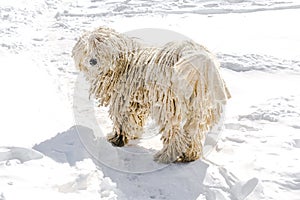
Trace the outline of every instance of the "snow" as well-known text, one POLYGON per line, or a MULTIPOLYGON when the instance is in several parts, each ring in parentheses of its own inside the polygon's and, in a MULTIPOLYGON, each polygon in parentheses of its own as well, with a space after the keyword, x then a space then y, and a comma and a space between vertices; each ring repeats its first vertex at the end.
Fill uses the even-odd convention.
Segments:
MULTIPOLYGON (((39 199, 43 198, 50 199, 84 199, 82 198, 91 199, 117 199, 118 190, 113 182, 108 178, 103 176, 103 173, 97 169, 94 163, 90 160, 85 160, 77 163, 75 167, 71 167, 67 164, 60 164, 46 157, 40 158, 37 161, 33 156, 33 159, 22 164, 16 159, 11 160, 1 163, 0 168, 0 175, 1 179, 0 186, 2 194, 2 199, 39 199)), ((10 151, 14 151, 13 147, 10 151)))
POLYGON ((2 137, 0 141, 0 146, 21 146, 30 147, 36 143, 45 140, 54 133, 58 132, 62 129, 67 128, 68 124, 72 124, 70 119, 67 125, 65 118, 71 118, 72 116, 67 109, 64 108, 64 104, 61 103, 60 98, 53 87, 53 82, 47 73, 43 69, 30 59, 32 57, 29 53, 9 54, 5 53, 1 55, 1 64, 2 64, 0 76, 1 81, 0 88, 2 95, 0 107, 1 111, 0 118, 2 123, 3 134, 10 137, 2 137), (67 111, 60 113, 60 110, 67 111))
POLYGON ((300 136, 300 93, 298 87, 300 80, 300 29, 296 22, 300 15, 300 3, 294 0, 263 0, 255 1, 229 0, 225 1, 215 0, 152 1, 134 0, 124 1, 76 0, 56 0, 32 1, 17 0, 0 2, 0 64, 0 89, 1 93, 0 110, 1 129, 0 138, 0 200, 21 199, 191 199, 205 200, 224 199, 300 199, 300 136), (139 142, 132 142, 129 146, 122 148, 113 147, 100 137, 111 131, 111 125, 105 108, 94 109, 93 101, 88 100, 87 86, 83 79, 74 68, 71 56, 71 50, 79 36, 86 30, 90 30, 100 25, 106 25, 136 37, 145 42, 160 44, 171 40, 189 38, 205 45, 216 54, 221 63, 222 72, 232 95, 227 107, 222 135, 214 134, 206 141, 205 152, 205 159, 186 164, 175 164, 165 165, 154 162, 151 157, 161 146, 154 124, 149 123, 146 136, 139 142))

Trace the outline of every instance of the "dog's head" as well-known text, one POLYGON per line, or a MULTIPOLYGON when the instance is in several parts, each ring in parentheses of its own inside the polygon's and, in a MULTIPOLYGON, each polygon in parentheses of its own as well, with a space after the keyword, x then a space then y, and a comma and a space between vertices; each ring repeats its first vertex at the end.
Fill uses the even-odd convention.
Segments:
POLYGON ((86 77, 90 80, 101 74, 105 75, 111 71, 115 70, 116 63, 120 55, 120 51, 122 43, 122 36, 113 30, 105 27, 101 27, 91 32, 87 32, 83 34, 72 50, 72 54, 74 59, 76 68, 85 73, 86 77))

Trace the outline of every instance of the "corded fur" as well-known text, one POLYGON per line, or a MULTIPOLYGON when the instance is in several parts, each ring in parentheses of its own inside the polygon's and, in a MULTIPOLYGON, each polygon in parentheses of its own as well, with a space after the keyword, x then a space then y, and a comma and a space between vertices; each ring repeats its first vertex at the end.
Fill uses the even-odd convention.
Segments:
POLYGON ((163 149, 155 155, 155 160, 165 163, 180 161, 184 162, 198 159, 202 153, 202 144, 205 135, 219 120, 225 104, 230 95, 224 82, 219 73, 219 64, 211 53, 204 47, 192 41, 170 42, 160 48, 145 46, 132 39, 109 28, 101 27, 93 31, 85 33, 78 41, 73 49, 73 55, 76 67, 85 73, 87 79, 90 83, 90 95, 94 96, 100 106, 109 106, 109 114, 114 124, 113 133, 108 136, 108 140, 114 145, 123 146, 130 140, 140 137, 147 118, 150 117, 156 121, 162 134, 163 149))

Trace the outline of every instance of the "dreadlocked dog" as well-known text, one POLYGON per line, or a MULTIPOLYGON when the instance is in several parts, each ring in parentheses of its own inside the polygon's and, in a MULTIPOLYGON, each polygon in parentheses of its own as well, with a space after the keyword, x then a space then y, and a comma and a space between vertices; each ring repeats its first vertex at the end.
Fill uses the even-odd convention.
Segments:
POLYGON ((157 124, 162 135, 163 148, 155 156, 155 160, 164 163, 193 161, 201 157, 204 138, 206 133, 219 121, 225 105, 230 95, 226 86, 219 72, 219 64, 213 54, 204 47, 192 41, 171 42, 159 47, 153 47, 144 45, 135 40, 106 27, 101 27, 93 31, 84 33, 72 50, 76 67, 84 73, 90 85, 90 94, 96 99, 99 106, 109 106, 110 117, 113 122, 113 132, 106 138, 115 146, 123 146, 130 140, 139 138, 143 132, 143 127, 150 116, 157 124))

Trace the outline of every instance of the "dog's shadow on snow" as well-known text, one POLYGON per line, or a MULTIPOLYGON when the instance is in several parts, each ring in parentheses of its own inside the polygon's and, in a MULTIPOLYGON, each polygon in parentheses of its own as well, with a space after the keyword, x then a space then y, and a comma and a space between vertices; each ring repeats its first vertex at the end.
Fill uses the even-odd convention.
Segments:
POLYGON ((184 197, 187 199, 196 199, 201 193, 205 192, 203 189, 203 183, 208 165, 199 160, 190 163, 165 165, 154 162, 153 157, 154 151, 137 146, 118 148, 114 147, 104 139, 96 139, 91 129, 81 126, 73 126, 68 130, 48 140, 34 146, 33 148, 58 162, 67 163, 71 165, 75 165, 77 161, 80 161, 86 158, 91 158, 99 168, 103 171, 104 175, 110 177, 117 185, 117 186, 128 199, 136 199, 145 198, 146 195, 150 195, 148 199, 176 199, 184 197))

